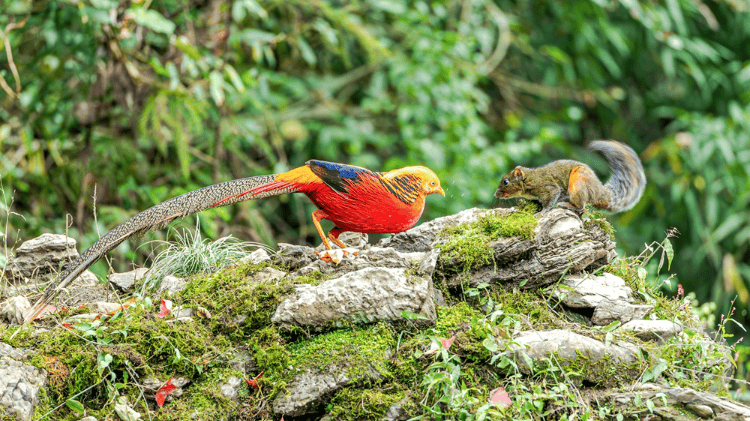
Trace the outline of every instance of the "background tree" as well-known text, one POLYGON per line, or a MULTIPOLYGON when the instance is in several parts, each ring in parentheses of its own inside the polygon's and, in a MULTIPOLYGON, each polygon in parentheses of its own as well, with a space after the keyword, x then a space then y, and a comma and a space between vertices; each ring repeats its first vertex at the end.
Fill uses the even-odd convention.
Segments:
MULTIPOLYGON (((438 173, 446 187, 447 200, 430 200, 426 219, 477 206, 494 206, 493 190, 500 175, 516 164, 537 165, 562 157, 584 160, 605 173, 607 165, 581 148, 591 139, 612 138, 629 143, 641 154, 650 184, 637 208, 613 218, 621 250, 633 255, 674 225, 683 233, 675 243, 677 280, 702 301, 716 301, 719 313, 727 313, 735 296, 736 317, 746 322, 750 291, 750 19, 747 0, 637 2, 629 0, 545 1, 466 0, 420 1, 394 0, 258 0, 132 1, 94 0, 57 1, 3 0, 0 17, 0 167, 7 223, 3 239, 8 247, 44 232, 68 232, 85 248, 107 230, 145 208, 179 194, 222 180, 283 171, 314 157, 386 170, 409 164, 427 164, 438 173)), ((314 229, 305 221, 313 205, 293 196, 213 210, 200 215, 201 229, 213 239, 227 234, 265 242, 314 242, 314 229)), ((141 264, 149 252, 136 243, 121 246, 112 263, 120 271, 133 261, 141 264)))

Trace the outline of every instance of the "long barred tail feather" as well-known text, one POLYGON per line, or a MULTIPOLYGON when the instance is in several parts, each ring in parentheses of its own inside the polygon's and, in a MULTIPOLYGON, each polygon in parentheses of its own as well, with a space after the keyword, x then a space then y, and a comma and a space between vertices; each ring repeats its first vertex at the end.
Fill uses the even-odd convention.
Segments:
POLYGON ((73 261, 66 265, 54 282, 46 289, 44 294, 27 313, 24 319, 25 325, 39 316, 47 304, 51 302, 60 290, 68 285, 89 267, 128 238, 139 235, 151 230, 162 229, 172 221, 213 207, 224 206, 243 201, 296 192, 296 188, 288 184, 282 184, 274 182, 276 175, 263 175, 224 182, 189 192, 166 201, 141 212, 114 228, 102 237, 73 261), (264 188, 270 185, 274 187, 264 188))
POLYGON ((645 189, 646 183, 645 173, 640 160, 634 150, 625 144, 614 141, 594 141, 589 144, 588 149, 601 152, 608 160, 612 169, 611 178, 604 185, 610 192, 610 199, 608 203, 608 210, 619 212, 632 208, 640 199, 645 189))

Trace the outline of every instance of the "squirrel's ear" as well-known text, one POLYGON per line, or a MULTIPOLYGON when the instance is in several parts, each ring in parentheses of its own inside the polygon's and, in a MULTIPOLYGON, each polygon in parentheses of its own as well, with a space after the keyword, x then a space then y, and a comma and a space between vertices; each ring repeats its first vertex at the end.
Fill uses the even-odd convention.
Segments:
POLYGON ((519 178, 523 178, 523 173, 520 166, 517 166, 513 171, 512 173, 514 177, 519 178))

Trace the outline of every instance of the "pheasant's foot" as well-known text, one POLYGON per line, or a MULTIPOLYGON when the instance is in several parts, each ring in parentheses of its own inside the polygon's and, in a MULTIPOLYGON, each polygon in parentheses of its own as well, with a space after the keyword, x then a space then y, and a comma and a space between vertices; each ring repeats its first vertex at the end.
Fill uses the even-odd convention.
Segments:
POLYGON ((351 248, 343 248, 341 249, 337 249, 325 250, 321 252, 315 252, 320 258, 323 262, 338 264, 342 261, 348 256, 357 256, 359 250, 351 248))

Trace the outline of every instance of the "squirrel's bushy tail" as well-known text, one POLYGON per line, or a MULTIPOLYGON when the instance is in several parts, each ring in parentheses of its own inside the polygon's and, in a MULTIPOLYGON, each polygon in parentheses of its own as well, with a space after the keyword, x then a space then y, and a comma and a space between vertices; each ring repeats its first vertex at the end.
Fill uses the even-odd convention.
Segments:
POLYGON ((229 181, 201 188, 170 199, 141 212, 114 228, 102 237, 85 251, 76 259, 65 266, 53 283, 47 287, 44 294, 26 314, 24 324, 38 317, 61 289, 65 287, 93 264, 128 238, 142 234, 150 230, 163 228, 172 221, 214 207, 223 206, 242 201, 296 192, 297 188, 286 184, 275 182, 276 175, 264 175, 229 181))
POLYGON ((640 199, 645 189, 646 183, 646 177, 640 160, 634 150, 621 142, 597 140, 590 143, 588 149, 601 152, 608 160, 612 169, 611 178, 603 185, 611 194, 607 209, 616 212, 624 211, 633 207, 640 199))

